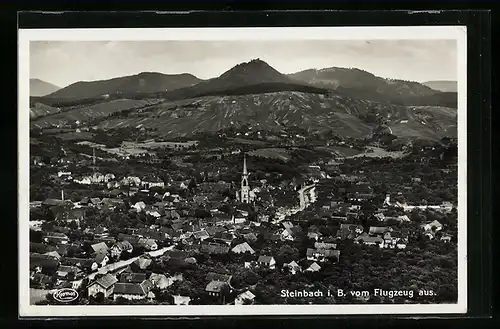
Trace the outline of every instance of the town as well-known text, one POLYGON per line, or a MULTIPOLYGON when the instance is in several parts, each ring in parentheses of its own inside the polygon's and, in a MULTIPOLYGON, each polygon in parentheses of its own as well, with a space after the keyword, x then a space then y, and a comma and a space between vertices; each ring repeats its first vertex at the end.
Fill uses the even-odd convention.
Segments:
POLYGON ((73 126, 32 130, 30 142, 30 301, 38 305, 59 303, 51 296, 56 289, 69 288, 77 290, 80 296, 75 304, 154 304, 177 305, 200 304, 284 304, 456 302, 457 242, 457 176, 456 141, 445 138, 437 142, 410 142, 391 149, 379 140, 358 140, 292 130, 278 133, 259 131, 251 127, 195 135, 192 139, 163 140, 150 131, 140 129, 106 132, 99 128, 73 126), (337 289, 432 290, 437 294, 409 299, 372 296, 339 298, 335 296, 282 297, 281 290, 333 290, 337 289))

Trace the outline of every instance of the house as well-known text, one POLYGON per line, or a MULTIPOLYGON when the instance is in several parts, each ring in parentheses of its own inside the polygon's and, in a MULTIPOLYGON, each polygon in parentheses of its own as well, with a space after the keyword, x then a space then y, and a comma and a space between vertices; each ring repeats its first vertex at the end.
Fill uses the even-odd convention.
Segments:
POLYGON ((147 188, 151 188, 156 187, 163 188, 165 187, 165 183, 160 178, 156 177, 147 177, 143 179, 141 183, 143 187, 147 188))
POLYGON ((211 296, 219 297, 220 296, 224 289, 228 287, 228 285, 226 282, 216 281, 212 281, 207 284, 205 291, 211 296))
POLYGON ((47 252, 42 255, 45 255, 50 256, 55 258, 55 259, 59 260, 61 259, 61 255, 56 251, 49 251, 51 252, 47 252))
POLYGON ((397 219, 400 222, 409 222, 411 221, 409 217, 406 215, 400 215, 402 216, 398 216, 397 219))
POLYGON ((308 260, 318 261, 323 262, 327 260, 328 259, 334 259, 337 261, 339 260, 340 252, 339 250, 327 249, 316 249, 308 248, 306 252, 306 256, 308 260))
POLYGON ((228 284, 229 284, 232 278, 232 276, 231 275, 213 272, 209 272, 206 277, 206 281, 217 281, 224 282, 228 284))
POLYGON ((144 270, 148 268, 151 265, 152 261, 150 258, 142 257, 140 257, 133 262, 136 266, 137 266, 142 270, 144 270))
POLYGON ((109 261, 109 257, 108 257, 107 253, 101 252, 93 253, 94 261, 97 265, 101 267, 106 265, 109 261))
POLYGON ((263 256, 259 256, 259 257, 257 261, 260 266, 264 266, 269 268, 270 269, 275 269, 276 263, 274 257, 270 256, 263 256))
POLYGON ((283 240, 294 241, 297 237, 300 232, 301 232, 301 228, 299 226, 295 226, 297 227, 285 228, 281 233, 281 239, 283 240))
POLYGON ((314 239, 312 240, 318 241, 322 235, 320 232, 308 232, 307 237, 310 239, 314 239))
POLYGON ((337 248, 337 244, 333 243, 319 242, 315 242, 314 245, 315 248, 318 249, 335 249, 337 248))
POLYGON ((370 235, 382 235, 386 233, 387 232, 393 230, 389 227, 385 226, 381 227, 377 227, 371 226, 368 233, 370 235))
POLYGON ((321 270, 321 266, 320 266, 315 262, 311 264, 305 271, 310 272, 317 272, 321 270))
POLYGON ((361 234, 364 230, 363 226, 354 224, 342 224, 341 223, 340 228, 337 232, 336 237, 340 239, 354 239, 357 235, 361 234))
POLYGON ((140 283, 127 283, 117 282, 114 287, 114 299, 123 298, 130 300, 134 300, 145 299, 150 291, 148 284, 144 282, 140 283))
POLYGON ((452 242, 451 241, 452 236, 448 234, 445 233, 441 236, 440 241, 441 241, 445 242, 446 243, 452 242))
POLYGON ((133 208, 138 212, 140 212, 146 208, 146 204, 142 201, 138 201, 140 202, 136 202, 133 206, 132 204, 132 208, 133 208))
POLYGON ((143 238, 139 238, 138 243, 139 246, 145 249, 150 251, 154 251, 158 249, 158 245, 154 239, 143 238))
POLYGON ((378 213, 374 214, 375 219, 376 219, 381 222, 385 221, 385 217, 383 213, 378 213))
POLYGON ((118 282, 117 278, 113 275, 108 273, 88 285, 88 295, 91 296, 95 297, 98 293, 102 293, 104 296, 106 298, 112 295, 115 284, 118 282))
POLYGON ((257 241, 258 239, 256 235, 254 233, 250 232, 251 233, 244 234, 243 237, 246 241, 252 243, 257 241))
POLYGON ((156 287, 161 290, 168 288, 171 285, 176 281, 183 281, 183 277, 182 273, 172 276, 168 277, 164 274, 160 274, 152 273, 149 278, 149 279, 154 285, 156 287))
POLYGON ((204 230, 200 230, 202 231, 193 232, 193 235, 195 239, 202 241, 210 237, 208 233, 204 230))
POLYGON ((217 255, 228 254, 230 249, 230 247, 226 245, 221 245, 213 243, 209 243, 207 244, 205 243, 200 245, 199 251, 202 253, 207 253, 211 255, 217 255))
POLYGON ((57 272, 58 277, 70 280, 74 280, 82 276, 83 275, 83 271, 77 267, 75 266, 70 266, 60 265, 58 268, 56 274, 57 272))
POLYGON ((91 247, 94 252, 97 253, 107 254, 108 252, 108 246, 103 242, 99 242, 101 243, 92 244, 91 247))
POLYGON ((252 304, 256 296, 251 292, 247 290, 247 291, 240 294, 236 297, 235 301, 235 305, 239 305, 252 304))
POLYGON ((140 283, 146 280, 148 278, 147 277, 146 273, 132 273, 124 272, 120 274, 119 281, 123 283, 140 283))
POLYGON ((34 270, 36 272, 48 272, 55 271, 59 265, 59 260, 54 257, 50 256, 33 253, 31 254, 30 255, 30 270, 34 270))
POLYGON ((57 232, 49 232, 44 235, 43 240, 47 243, 67 244, 69 241, 69 239, 67 235, 63 233, 57 232))
POLYGON ((174 304, 177 305, 189 305, 189 303, 191 300, 191 298, 187 296, 175 295, 171 296, 174 298, 174 304))
POLYGON ((238 254, 249 252, 251 254, 255 254, 255 252, 250 246, 247 242, 245 242, 235 246, 231 251, 238 254))
POLYGON ((371 236, 366 233, 363 233, 355 239, 355 243, 358 243, 368 245, 377 245, 381 248, 383 247, 384 241, 381 237, 377 236, 371 236))
POLYGON ((111 257, 115 258, 119 258, 123 252, 131 253, 133 251, 133 247, 131 243, 125 240, 126 241, 121 241, 116 243, 112 246, 110 250, 111 254, 111 257))
POLYGON ((294 275, 298 272, 302 272, 302 267, 295 261, 293 261, 287 264, 285 263, 283 266, 283 268, 288 268, 289 272, 294 275))
POLYGON ((443 227, 443 226, 439 221, 435 220, 434 221, 424 224, 421 225, 421 228, 425 231, 432 231, 436 232, 441 230, 443 227))
POLYGON ((121 233, 119 234, 118 235, 118 239, 122 241, 128 241, 134 248, 139 246, 138 242, 140 238, 139 236, 126 234, 121 233))

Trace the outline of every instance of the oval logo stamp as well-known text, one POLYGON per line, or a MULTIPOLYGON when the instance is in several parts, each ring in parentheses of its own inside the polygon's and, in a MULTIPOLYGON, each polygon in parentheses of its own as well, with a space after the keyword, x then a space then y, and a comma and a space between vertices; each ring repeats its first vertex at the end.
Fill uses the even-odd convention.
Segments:
POLYGON ((67 303, 71 302, 77 299, 79 295, 77 291, 73 289, 69 288, 62 288, 64 289, 60 289, 55 292, 54 291, 53 297, 56 301, 60 302, 67 303))

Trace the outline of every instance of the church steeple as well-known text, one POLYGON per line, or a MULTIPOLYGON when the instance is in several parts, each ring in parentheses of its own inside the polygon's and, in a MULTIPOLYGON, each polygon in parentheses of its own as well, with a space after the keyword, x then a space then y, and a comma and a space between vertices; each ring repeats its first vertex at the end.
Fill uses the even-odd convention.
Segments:
POLYGON ((247 176, 248 175, 246 161, 246 153, 244 156, 243 171, 243 173, 241 173, 245 176, 247 176))
POLYGON ((246 162, 246 155, 244 155, 243 169, 241 183, 241 189, 240 191, 241 195, 240 199, 242 203, 248 203, 250 202, 249 193, 250 191, 248 181, 248 174, 246 162))

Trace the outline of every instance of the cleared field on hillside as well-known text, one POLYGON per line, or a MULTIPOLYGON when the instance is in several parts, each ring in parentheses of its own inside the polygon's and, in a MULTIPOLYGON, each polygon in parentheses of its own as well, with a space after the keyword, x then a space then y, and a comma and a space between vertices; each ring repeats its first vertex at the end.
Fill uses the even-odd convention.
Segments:
POLYGON ((66 141, 85 140, 90 140, 96 135, 93 133, 84 131, 82 132, 71 132, 58 135, 56 135, 56 137, 66 141))
POLYGON ((263 149, 259 149, 249 152, 249 155, 252 156, 268 158, 276 159, 284 161, 289 161, 292 157, 289 153, 289 151, 285 149, 279 148, 261 148, 263 149))
POLYGON ((365 152, 359 153, 355 155, 350 156, 346 156, 346 158, 371 157, 378 157, 382 158, 384 157, 399 158, 403 156, 405 152, 399 151, 388 151, 378 147, 367 147, 367 150, 373 150, 373 152, 365 152))
POLYGON ((96 118, 105 117, 115 112, 130 109, 143 107, 150 104, 148 100, 120 99, 110 101, 90 106, 71 110, 55 114, 42 117, 31 121, 31 127, 37 127, 41 128, 48 127, 54 124, 56 125, 63 124, 67 122, 80 121, 84 122, 92 118, 96 118))
POLYGON ((363 152, 359 150, 354 148, 339 146, 327 146, 323 147, 317 147, 315 148, 322 151, 326 151, 335 153, 339 156, 344 157, 353 156, 361 153, 363 152))

